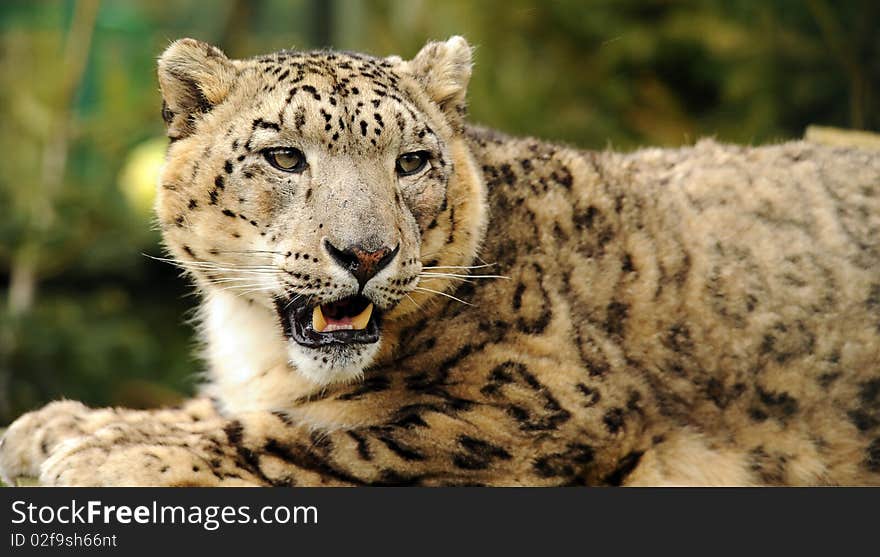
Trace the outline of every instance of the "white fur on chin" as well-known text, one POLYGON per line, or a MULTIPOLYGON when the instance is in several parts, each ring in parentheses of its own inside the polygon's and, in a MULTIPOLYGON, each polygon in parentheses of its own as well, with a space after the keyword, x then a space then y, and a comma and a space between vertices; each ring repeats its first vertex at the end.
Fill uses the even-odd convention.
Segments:
POLYGON ((221 410, 230 414, 251 411, 286 410, 292 407, 298 399, 312 394, 332 383, 358 381, 378 353, 380 344, 354 345, 331 353, 304 347, 284 337, 275 309, 250 303, 232 293, 221 291, 212 291, 206 294, 202 310, 202 335, 205 342, 203 353, 209 365, 209 380, 203 389, 203 394, 215 398, 222 406, 221 410))

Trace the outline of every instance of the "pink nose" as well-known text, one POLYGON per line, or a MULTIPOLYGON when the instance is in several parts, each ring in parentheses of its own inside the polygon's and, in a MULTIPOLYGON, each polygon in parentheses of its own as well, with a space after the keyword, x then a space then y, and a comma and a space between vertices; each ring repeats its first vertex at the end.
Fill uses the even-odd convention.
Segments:
POLYGON ((393 249, 383 247, 377 250, 369 251, 357 245, 348 247, 344 249, 340 249, 332 245, 329 240, 325 240, 325 248, 337 263, 354 275, 362 290, 366 283, 390 263, 399 251, 399 245, 393 249))

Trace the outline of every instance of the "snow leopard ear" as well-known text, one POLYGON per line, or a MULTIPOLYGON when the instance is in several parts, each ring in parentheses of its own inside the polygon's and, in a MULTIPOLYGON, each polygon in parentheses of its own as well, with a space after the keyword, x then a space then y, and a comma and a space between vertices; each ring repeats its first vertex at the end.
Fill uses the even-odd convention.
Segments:
POLYGON ((224 100, 232 85, 237 72, 233 64, 220 49, 195 39, 185 38, 173 42, 158 59, 158 79, 163 98, 162 115, 167 127, 167 135, 173 140, 189 136, 194 130, 196 121, 216 105, 224 100))
POLYGON ((452 124, 457 127, 463 125, 466 112, 466 92, 472 69, 472 48, 462 36, 454 36, 444 42, 431 42, 425 45, 413 59, 405 63, 405 69, 420 82, 429 96, 446 114, 452 124))

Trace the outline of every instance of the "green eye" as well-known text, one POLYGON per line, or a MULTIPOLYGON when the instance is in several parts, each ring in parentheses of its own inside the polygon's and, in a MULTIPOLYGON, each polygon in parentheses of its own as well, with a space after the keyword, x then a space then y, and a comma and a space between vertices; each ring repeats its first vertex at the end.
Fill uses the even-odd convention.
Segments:
POLYGON ((399 176, 406 176, 414 174, 423 169, 427 162, 429 157, 428 153, 424 151, 418 151, 403 154, 396 160, 396 170, 399 176))
POLYGON ((274 167, 285 172, 302 172, 306 166, 305 156, 300 150, 293 148, 272 148, 264 151, 264 156, 269 163, 274 167))

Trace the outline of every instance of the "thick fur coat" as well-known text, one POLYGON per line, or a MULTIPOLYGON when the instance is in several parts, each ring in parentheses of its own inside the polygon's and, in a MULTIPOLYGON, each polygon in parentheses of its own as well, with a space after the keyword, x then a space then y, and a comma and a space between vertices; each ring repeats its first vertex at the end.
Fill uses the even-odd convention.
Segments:
POLYGON ((722 145, 708 139, 682 149, 647 149, 628 154, 583 151, 530 139, 513 138, 466 123, 464 102, 472 55, 463 38, 428 45, 412 61, 335 52, 282 52, 246 61, 230 61, 216 48, 186 38, 173 44, 158 61, 170 146, 156 209, 169 252, 200 288, 208 379, 202 397, 178 409, 156 411, 92 410, 74 402, 60 402, 24 416, 11 427, 0 450, 0 469, 7 478, 35 474, 47 485, 821 485, 880 484, 880 153, 797 142, 756 148, 722 145), (352 299, 363 300, 379 340, 315 345, 323 314, 352 299), (383 268, 358 275, 365 254, 382 254, 383 268))

